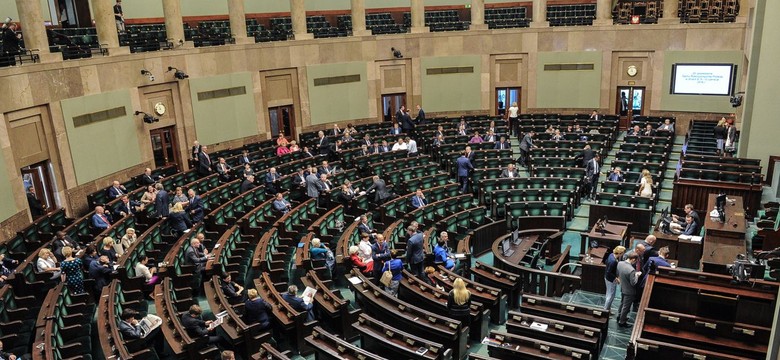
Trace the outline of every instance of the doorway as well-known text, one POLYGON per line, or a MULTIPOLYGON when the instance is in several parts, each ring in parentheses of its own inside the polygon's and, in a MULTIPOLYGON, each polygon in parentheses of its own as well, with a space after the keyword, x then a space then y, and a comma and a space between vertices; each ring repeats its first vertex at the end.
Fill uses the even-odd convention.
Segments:
POLYGON ((293 139, 295 128, 293 105, 285 105, 285 106, 273 107, 269 108, 269 117, 271 133, 271 137, 277 137, 281 131, 288 139, 293 139))
POLYGON ((397 94, 383 94, 382 97, 383 117, 383 121, 398 121, 394 117, 396 112, 400 109, 400 107, 406 105, 406 93, 399 93, 397 94))
MULTIPOLYGON (((40 203, 45 208, 47 212, 58 207, 55 200, 55 190, 53 186, 49 160, 34 164, 20 169, 24 185, 25 193, 31 188, 40 203)), ((31 213, 35 214, 31 208, 31 213)))
POLYGON ((502 117, 505 117, 507 110, 512 104, 517 103, 519 108, 520 100, 520 88, 516 87, 508 87, 506 88, 496 88, 495 105, 495 114, 502 117))
POLYGON ((645 87, 618 87, 616 102, 616 108, 620 118, 620 129, 626 129, 629 125, 634 116, 639 116, 643 115, 645 95, 645 87))
POLYGON ((179 149, 176 134, 176 127, 174 126, 165 127, 156 129, 150 131, 150 136, 152 147, 153 155, 156 167, 161 167, 173 164, 181 165, 179 157, 179 149))

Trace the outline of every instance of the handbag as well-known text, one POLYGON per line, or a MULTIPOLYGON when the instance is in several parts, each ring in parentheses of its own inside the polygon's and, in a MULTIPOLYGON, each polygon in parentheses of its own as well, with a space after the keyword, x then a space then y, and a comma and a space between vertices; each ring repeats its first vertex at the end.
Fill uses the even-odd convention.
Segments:
POLYGON ((380 279, 380 283, 386 287, 389 287, 392 281, 393 274, 392 273, 389 269, 388 263, 384 265, 387 267, 387 270, 384 270, 380 279))

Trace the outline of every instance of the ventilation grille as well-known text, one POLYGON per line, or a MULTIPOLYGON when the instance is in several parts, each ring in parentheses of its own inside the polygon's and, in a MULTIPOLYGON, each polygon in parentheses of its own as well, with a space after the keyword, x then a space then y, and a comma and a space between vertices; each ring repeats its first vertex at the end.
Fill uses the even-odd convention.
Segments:
POLYGON ((78 127, 94 123, 111 119, 123 117, 127 115, 125 107, 118 107, 110 109, 81 115, 73 117, 73 121, 74 127, 78 127))
POLYGON ((314 79, 314 86, 323 86, 341 84, 356 82, 360 82, 362 77, 358 74, 354 75, 349 75, 330 77, 318 78, 314 79))
POLYGON ((546 64, 544 67, 544 71, 571 71, 590 70, 594 70, 594 64, 546 64))
POLYGON ((468 66, 466 67, 452 67, 434 68, 430 68, 426 70, 426 75, 438 75, 455 74, 474 73, 474 66, 468 66))
POLYGON ((246 93, 246 86, 240 86, 238 87, 227 88, 201 92, 198 93, 198 101, 202 101, 207 100, 228 97, 232 96, 245 95, 246 93))

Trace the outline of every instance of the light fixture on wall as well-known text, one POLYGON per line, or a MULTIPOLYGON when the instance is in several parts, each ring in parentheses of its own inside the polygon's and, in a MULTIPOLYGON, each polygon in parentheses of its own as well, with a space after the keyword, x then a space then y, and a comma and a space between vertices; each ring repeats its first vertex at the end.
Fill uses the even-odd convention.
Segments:
POLYGON ((135 111, 134 115, 143 115, 143 121, 148 124, 151 124, 155 122, 159 122, 159 118, 157 118, 147 113, 140 111, 135 111))
POLYGON ((148 76, 150 82, 151 81, 155 81, 155 78, 153 74, 149 71, 145 69, 141 69, 141 75, 146 76, 148 76))
POLYGON ((403 58, 403 56, 401 52, 393 47, 391 47, 391 51, 393 55, 393 57, 399 59, 403 58))
POLYGON ((181 80, 185 79, 189 77, 187 74, 180 70, 174 67, 169 66, 167 72, 174 71, 174 77, 179 80, 181 80))

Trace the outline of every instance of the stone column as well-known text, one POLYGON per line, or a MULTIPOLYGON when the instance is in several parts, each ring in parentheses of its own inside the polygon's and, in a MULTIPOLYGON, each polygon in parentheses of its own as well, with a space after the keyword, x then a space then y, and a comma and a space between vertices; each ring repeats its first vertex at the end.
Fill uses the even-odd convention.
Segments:
POLYGON ((533 8, 533 17, 530 26, 532 28, 549 27, 549 23, 546 19, 547 13, 547 0, 533 0, 532 6, 533 8))
MULTIPOLYGON (((166 36, 173 44, 175 49, 182 46, 185 39, 183 23, 181 12, 180 0, 163 0, 162 3, 165 20, 166 36)), ((191 46, 193 44, 187 44, 191 46)))
POLYGON ((247 34, 244 0, 228 0, 228 6, 230 25, 231 32, 235 38, 236 44, 241 44, 254 43, 254 38, 250 39, 247 34))
POLYGON ((313 34, 307 33, 306 20, 305 0, 290 0, 290 6, 291 18, 293 30, 293 35, 295 40, 310 39, 314 38, 313 34))
POLYGON ((364 36, 372 34, 370 30, 367 30, 366 23, 365 0, 351 0, 351 10, 352 28, 352 32, 353 36, 364 36))
POLYGON ((420 33, 429 32, 429 28, 425 26, 425 17, 424 0, 411 0, 411 33, 420 33))
POLYGON ((485 30, 489 28, 485 23, 485 4, 484 0, 471 0, 471 19, 470 30, 485 30))
POLYGON ((663 3, 663 10, 662 17, 658 19, 658 24, 679 24, 680 20, 678 16, 678 10, 679 8, 677 0, 664 0, 663 3))
POLYGON ((21 24, 21 31, 23 35, 24 46, 26 50, 36 49, 40 62, 52 62, 63 59, 59 55, 50 53, 46 31, 42 15, 41 5, 39 1, 20 0, 16 0, 16 4, 21 24))
POLYGON ((118 34, 113 11, 113 6, 116 2, 112 0, 90 0, 92 5, 93 20, 96 27, 99 43, 106 45, 109 55, 126 54, 130 52, 128 47, 123 48, 119 46, 118 34))
POLYGON ((593 25, 604 26, 613 24, 612 15, 612 0, 597 0, 597 7, 596 18, 593 23, 593 25))

